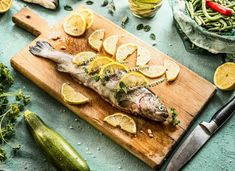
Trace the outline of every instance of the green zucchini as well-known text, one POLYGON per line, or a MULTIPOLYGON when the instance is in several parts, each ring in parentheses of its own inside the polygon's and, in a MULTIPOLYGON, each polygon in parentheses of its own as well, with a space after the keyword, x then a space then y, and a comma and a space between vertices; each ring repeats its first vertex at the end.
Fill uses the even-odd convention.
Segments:
POLYGON ((42 150, 47 158, 58 170, 69 171, 88 171, 90 170, 86 162, 70 144, 60 135, 56 132, 50 128, 43 122, 39 116, 32 112, 27 110, 24 114, 24 118, 29 130, 33 136, 35 140, 38 145, 42 150))

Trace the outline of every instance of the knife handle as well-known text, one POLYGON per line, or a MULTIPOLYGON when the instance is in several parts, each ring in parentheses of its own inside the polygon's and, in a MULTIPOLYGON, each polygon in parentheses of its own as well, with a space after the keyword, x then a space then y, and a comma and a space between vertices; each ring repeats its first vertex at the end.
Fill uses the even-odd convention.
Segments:
POLYGON ((213 120, 217 125, 219 127, 228 119, 235 110, 235 95, 233 98, 222 107, 215 113, 211 119, 211 121, 213 120))

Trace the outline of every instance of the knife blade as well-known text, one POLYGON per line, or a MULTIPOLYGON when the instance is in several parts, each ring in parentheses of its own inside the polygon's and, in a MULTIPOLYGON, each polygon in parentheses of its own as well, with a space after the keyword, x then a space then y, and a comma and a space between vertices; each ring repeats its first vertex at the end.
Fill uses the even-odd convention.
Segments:
POLYGON ((198 151, 220 127, 224 124, 233 113, 235 110, 235 96, 216 112, 211 119, 209 123, 204 121, 195 127, 194 129, 175 153, 167 166, 166 171, 177 171, 181 169, 198 151))

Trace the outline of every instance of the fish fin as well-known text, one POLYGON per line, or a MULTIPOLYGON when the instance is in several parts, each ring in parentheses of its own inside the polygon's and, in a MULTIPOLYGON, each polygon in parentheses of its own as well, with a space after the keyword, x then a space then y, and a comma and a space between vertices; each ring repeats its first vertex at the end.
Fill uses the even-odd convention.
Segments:
POLYGON ((48 42, 44 41, 37 41, 35 46, 31 46, 30 45, 29 50, 33 55, 38 56, 44 57, 45 55, 48 51, 52 51, 53 49, 53 48, 48 42))

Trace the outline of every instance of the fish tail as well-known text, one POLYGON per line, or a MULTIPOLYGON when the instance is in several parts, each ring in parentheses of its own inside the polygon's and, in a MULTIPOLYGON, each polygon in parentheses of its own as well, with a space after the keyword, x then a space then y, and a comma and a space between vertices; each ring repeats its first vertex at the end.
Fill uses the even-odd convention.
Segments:
POLYGON ((42 57, 46 57, 46 56, 48 52, 48 51, 52 51, 53 49, 53 48, 48 42, 44 41, 37 41, 35 46, 31 46, 30 45, 29 50, 33 55, 42 57))

